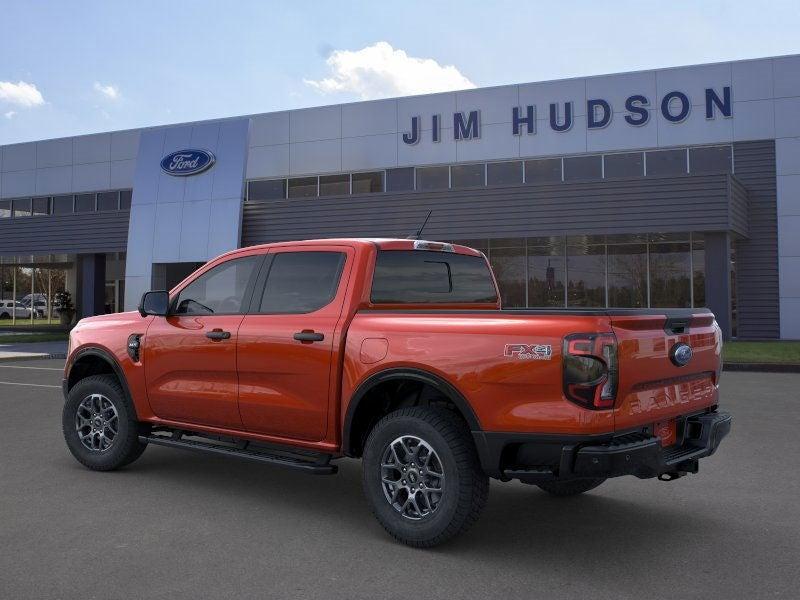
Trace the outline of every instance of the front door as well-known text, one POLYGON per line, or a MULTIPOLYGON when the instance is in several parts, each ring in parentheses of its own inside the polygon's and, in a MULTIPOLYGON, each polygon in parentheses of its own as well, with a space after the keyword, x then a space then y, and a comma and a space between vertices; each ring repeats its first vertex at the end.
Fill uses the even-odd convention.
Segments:
POLYGON ((246 315, 239 329, 238 348, 239 392, 239 408, 245 428, 252 432, 289 438, 316 441, 322 440, 326 433, 332 372, 336 338, 354 252, 349 246, 332 246, 278 248, 270 252, 254 295, 251 313, 246 315))
POLYGON ((236 344, 240 325, 244 316, 263 255, 252 255, 226 261, 206 270, 185 286, 172 298, 170 316, 154 318, 146 333, 143 347, 148 396, 153 412, 160 418, 219 427, 242 429, 242 423, 237 406, 236 344))

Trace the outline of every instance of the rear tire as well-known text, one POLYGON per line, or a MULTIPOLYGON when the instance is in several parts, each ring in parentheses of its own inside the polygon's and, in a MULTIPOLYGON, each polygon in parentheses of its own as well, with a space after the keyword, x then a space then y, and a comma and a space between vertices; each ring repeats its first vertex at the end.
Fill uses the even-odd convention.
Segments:
POLYGON ((580 479, 561 481, 543 482, 536 484, 542 490, 552 495, 559 497, 566 497, 584 493, 597 487, 605 481, 605 478, 592 478, 590 479, 580 479))
POLYGON ((363 460, 363 489, 375 516, 387 532, 398 541, 413 547, 432 547, 466 531, 479 517, 487 501, 489 488, 488 476, 482 471, 468 427, 448 410, 415 407, 397 410, 384 417, 371 431, 365 445, 363 460))
POLYGON ((110 375, 94 375, 81 380, 70 390, 62 414, 62 429, 69 450, 80 463, 92 470, 107 471, 116 469, 131 463, 140 457, 148 445, 139 441, 139 435, 142 428, 136 419, 135 410, 125 395, 117 379, 110 375))

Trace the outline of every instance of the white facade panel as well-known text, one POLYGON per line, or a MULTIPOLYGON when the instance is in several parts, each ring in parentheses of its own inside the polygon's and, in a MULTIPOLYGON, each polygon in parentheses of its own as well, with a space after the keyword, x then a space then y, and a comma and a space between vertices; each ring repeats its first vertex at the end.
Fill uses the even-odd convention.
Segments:
POLYGON ((792 298, 800 300, 800 256, 785 256, 780 258, 780 265, 782 277, 780 279, 780 298, 792 298))
POLYGON ((537 133, 533 135, 524 134, 520 136, 520 155, 524 157, 585 153, 587 149, 587 138, 586 121, 585 117, 575 119, 570 131, 560 132, 554 131, 550 126, 549 119, 537 121, 537 133))
POLYGON ((800 175, 782 175, 777 177, 777 213, 779 217, 784 216, 800 216, 800 175))
POLYGON ((71 165, 73 161, 73 142, 71 138, 64 138, 60 139, 49 140, 36 143, 36 168, 42 168, 71 165))
POLYGON ((394 167, 397 163, 397 135, 394 133, 347 138, 343 138, 341 147, 342 155, 342 169, 346 171, 353 171, 394 167))
MULTIPOLYGON (((249 127, 249 119, 237 119, 220 123, 218 144, 215 150, 217 154, 217 161, 214 167, 206 173, 212 175, 213 181, 211 199, 225 199, 233 197, 243 198, 244 179, 247 157, 247 143, 249 127)), ((233 218, 228 224, 232 225, 237 219, 233 218)))
POLYGON ((789 138, 777 139, 775 143, 776 147, 776 175, 789 175, 800 174, 800 137, 796 138, 789 138))
POLYGON ((36 168, 36 143, 32 142, 8 145, 2 147, 2 162, 0 166, 4 172, 31 170, 36 168))
POLYGON ((649 108, 658 107, 658 100, 656 92, 656 74, 652 71, 641 72, 607 76, 591 77, 586 79, 586 91, 587 99, 603 99, 609 102, 614 112, 626 114, 625 104, 628 98, 633 95, 641 95, 649 99, 649 108))
POLYGON ((453 138, 453 129, 441 128, 440 142, 432 142, 431 131, 424 131, 419 142, 414 145, 409 145, 403 142, 403 133, 399 132, 396 136, 397 144, 397 157, 399 166, 408 166, 438 164, 456 162, 457 158, 456 143, 453 138))
POLYGON ((77 164, 72 167, 72 192, 99 191, 110 189, 110 162, 102 162, 100 163, 77 164))
POLYGON ((560 81, 530 83, 519 85, 519 106, 536 105, 538 111, 537 118, 549 120, 549 104, 554 103, 560 105, 562 112, 564 103, 569 101, 573 102, 573 115, 578 117, 586 115, 586 79, 572 79, 560 81))
POLYGON ((431 130, 432 115, 441 115, 443 127, 452 128, 452 116, 456 109, 456 93, 447 93, 401 98, 397 98, 397 123, 398 133, 410 132, 411 122, 412 117, 417 116, 421 117, 423 130, 431 130))
POLYGON ((126 258, 126 285, 125 306, 137 306, 142 294, 150 289, 151 274, 156 218, 156 207, 155 203, 141 204, 136 204, 136 192, 134 192, 129 222, 128 244, 126 258), (132 277, 142 277, 134 281, 145 284, 140 286, 130 286, 132 277))
POLYGON ((778 221, 778 251, 779 257, 800 257, 800 215, 784 215, 778 221))
POLYGON ((136 163, 136 159, 128 159, 124 160, 118 160, 110 162, 110 189, 119 189, 132 188, 133 186, 136 163))
POLYGON ((290 171, 292 175, 312 174, 341 171, 341 139, 335 139, 325 140, 296 143, 290 145, 290 171))
POLYGON ((646 124, 638 126, 633 126, 626 122, 624 117, 627 113, 615 113, 610 122, 605 128, 587 130, 587 151, 592 152, 616 150, 626 150, 658 147, 658 123, 659 113, 651 109, 646 124))
POLYGON ((496 123, 494 124, 483 124, 481 128, 481 135, 479 139, 471 140, 461 140, 455 142, 456 152, 456 158, 458 162, 477 160, 483 160, 489 157, 496 159, 519 157, 520 147, 520 137, 512 135, 511 123, 496 123))
POLYGON ((481 125, 488 125, 506 123, 512 123, 512 109, 519 104, 519 87, 515 85, 491 88, 467 90, 456 92, 456 110, 465 113, 476 110, 480 111, 481 125))
POLYGON ((773 139, 775 135, 775 124, 774 101, 770 99, 738 102, 734 101, 733 106, 733 137, 734 141, 773 139))
POLYGON ((251 119, 251 127, 249 143, 249 147, 265 146, 269 145, 286 144, 290 143, 290 113, 287 111, 254 116, 251 119))
POLYGON ((736 62, 732 64, 732 84, 734 101, 745 101, 769 99, 773 98, 773 59, 765 59, 736 62))
POLYGON ((800 55, 780 57, 773 59, 774 86, 774 94, 775 98, 795 96, 800 96, 800 55))
POLYGON ((397 101, 393 99, 341 105, 341 117, 342 121, 341 137, 345 138, 386 134, 393 134, 397 132, 397 101))
MULTIPOLYGON (((36 184, 35 188, 35 194, 51 194, 68 193, 72 191, 72 180, 73 174, 71 166, 64 166, 40 169, 35 171, 36 184)), ((25 192, 29 194, 34 192, 25 192)), ((11 174, 7 174, 7 178, 11 174)))
POLYGON ((152 257, 152 262, 177 262, 180 256, 181 226, 182 213, 181 203, 175 202, 156 204, 155 232, 153 240, 152 257))
POLYGON ((342 127, 342 121, 341 106, 325 106, 327 107, 312 108, 293 111, 290 114, 290 139, 291 143, 321 140, 328 140, 341 137, 342 127))
POLYGON ((111 133, 74 137, 73 152, 73 162, 76 164, 107 162, 111 161, 111 133))
POLYGON ((275 177, 285 177, 290 171, 289 143, 280 145, 264 146, 249 148, 246 172, 246 178, 251 179, 275 177))
POLYGON ((793 97, 791 98, 779 98, 774 101, 775 119, 775 136, 778 138, 791 137, 800 137, 800 97, 793 97))
POLYGON ((24 171, 16 171, 4 173, 0 182, 1 187, 0 194, 3 198, 10 198, 35 194, 36 186, 36 170, 26 170, 24 171))
POLYGON ((220 125, 217 121, 212 123, 194 125, 191 129, 190 140, 188 147, 194 149, 202 149, 214 152, 218 145, 220 134, 220 125))
POLYGON ((658 121, 658 147, 667 147, 685 145, 733 142, 733 119, 718 115, 713 119, 705 119, 704 106, 693 106, 686 120, 680 123, 674 123, 662 118, 658 121))
POLYGON ((705 90, 712 87, 721 99, 725 85, 730 87, 732 83, 732 69, 730 63, 716 64, 665 69, 656 71, 657 94, 658 108, 665 94, 676 91, 686 94, 693 106, 705 108, 705 90))
MULTIPOLYGON (((781 339, 794 340, 800 340, 800 318, 797 317, 800 315, 800 298, 782 298, 780 304, 780 315, 781 339)), ((796 273, 795 276, 800 277, 800 273, 796 273)))
POLYGON ((130 131, 111 132, 110 160, 115 161, 135 159, 137 155, 140 135, 140 130, 130 130, 130 131))
POLYGON ((208 254, 209 235, 211 226, 210 222, 211 210, 211 199, 197 202, 181 202, 182 211, 179 256, 179 261, 204 261, 211 258, 208 254))
POLYGON ((228 251, 239 246, 241 238, 241 205, 242 201, 240 197, 226 199, 212 199, 210 207, 210 224, 208 240, 207 255, 213 257, 228 251), (230 219, 230 215, 239 215, 239 224, 233 224, 230 219))
POLYGON ((162 160, 165 135, 165 129, 158 129, 142 133, 139 144, 138 155, 134 175, 134 186, 132 198, 132 205, 151 203, 155 203, 157 198, 160 169, 159 165, 150 164, 149 161, 162 160))

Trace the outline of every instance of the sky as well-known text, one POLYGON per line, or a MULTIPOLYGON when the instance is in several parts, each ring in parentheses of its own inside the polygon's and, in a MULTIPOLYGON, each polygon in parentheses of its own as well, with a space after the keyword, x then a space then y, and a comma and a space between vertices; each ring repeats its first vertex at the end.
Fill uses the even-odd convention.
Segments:
POLYGON ((200 0, 156 2, 0 0, 0 144, 404 95, 693 64, 800 53, 800 3, 796 1, 602 1, 419 1, 220 1, 200 0))

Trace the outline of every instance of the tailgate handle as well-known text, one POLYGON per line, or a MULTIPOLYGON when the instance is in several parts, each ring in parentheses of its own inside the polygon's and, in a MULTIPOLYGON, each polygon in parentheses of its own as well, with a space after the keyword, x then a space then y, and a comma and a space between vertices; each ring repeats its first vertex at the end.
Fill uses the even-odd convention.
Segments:
POLYGON ((667 318, 664 327, 664 332, 670 335, 675 335, 688 333, 690 319, 686 318, 667 318))

